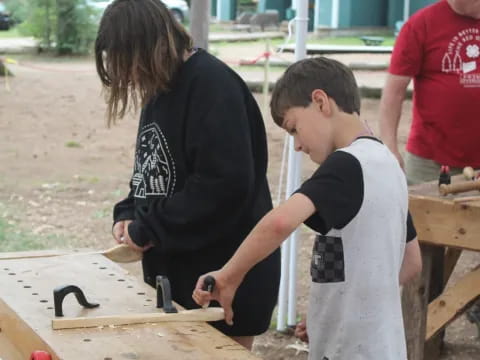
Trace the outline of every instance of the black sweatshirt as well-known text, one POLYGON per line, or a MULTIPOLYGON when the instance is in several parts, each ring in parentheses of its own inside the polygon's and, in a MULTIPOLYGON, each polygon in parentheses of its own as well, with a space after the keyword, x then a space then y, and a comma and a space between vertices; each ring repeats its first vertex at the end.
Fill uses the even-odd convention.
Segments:
POLYGON ((190 264, 198 271, 212 270, 226 262, 253 227, 272 206, 270 194, 266 178, 267 152, 265 127, 257 103, 242 80, 227 66, 203 50, 198 50, 181 68, 171 91, 157 96, 142 110, 136 147, 134 171, 130 186, 131 190, 128 197, 114 207, 114 222, 127 219, 133 220, 128 229, 132 240, 138 245, 154 244, 155 257, 146 256, 144 261, 156 262, 157 272, 167 273, 183 255, 198 264, 190 264))

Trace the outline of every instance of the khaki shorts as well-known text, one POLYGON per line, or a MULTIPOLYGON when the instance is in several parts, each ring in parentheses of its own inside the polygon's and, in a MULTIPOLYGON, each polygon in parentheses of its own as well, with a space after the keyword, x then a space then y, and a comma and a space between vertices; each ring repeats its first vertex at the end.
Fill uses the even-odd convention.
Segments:
MULTIPOLYGON (((438 180, 441 168, 441 164, 429 159, 423 158, 408 152, 406 152, 404 157, 405 163, 405 170, 407 178, 408 185, 412 185, 435 180, 438 180)), ((462 168, 450 168, 450 173, 453 177, 453 175, 461 174, 463 170, 462 168)))

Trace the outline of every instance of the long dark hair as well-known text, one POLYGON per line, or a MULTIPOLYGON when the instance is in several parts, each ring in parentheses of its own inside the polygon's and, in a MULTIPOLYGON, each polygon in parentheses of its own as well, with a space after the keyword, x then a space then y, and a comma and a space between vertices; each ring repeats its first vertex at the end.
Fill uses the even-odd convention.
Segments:
POLYGON ((105 11, 100 23, 95 46, 96 67, 106 94, 108 125, 124 115, 132 103, 137 108, 139 100, 142 106, 149 102, 157 93, 169 91, 172 82, 183 60, 185 53, 192 50, 192 39, 185 29, 172 15, 166 6, 159 0, 115 0, 105 11))

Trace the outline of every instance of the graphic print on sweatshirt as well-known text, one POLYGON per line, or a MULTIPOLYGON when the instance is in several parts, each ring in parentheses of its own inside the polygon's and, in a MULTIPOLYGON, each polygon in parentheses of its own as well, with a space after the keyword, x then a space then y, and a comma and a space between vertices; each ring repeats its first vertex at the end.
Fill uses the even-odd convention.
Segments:
POLYGON ((153 123, 143 126, 138 137, 135 157, 134 174, 132 180, 132 184, 134 191, 134 196, 138 198, 145 198, 150 195, 161 196, 168 196, 172 194, 175 184, 176 177, 175 172, 175 165, 169 150, 167 142, 161 130, 157 124, 153 123))
POLYGON ((446 73, 455 73, 459 74, 461 84, 465 87, 480 87, 480 29, 473 27, 471 28, 467 28, 457 33, 452 39, 449 44, 446 52, 442 59, 442 71, 446 73))

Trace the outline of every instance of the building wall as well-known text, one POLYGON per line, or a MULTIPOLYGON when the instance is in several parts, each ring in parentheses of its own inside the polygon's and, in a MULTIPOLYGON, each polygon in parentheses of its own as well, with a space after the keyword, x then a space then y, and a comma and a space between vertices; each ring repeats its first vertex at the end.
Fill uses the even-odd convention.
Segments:
POLYGON ((286 9, 290 8, 292 5, 292 0, 259 0, 258 5, 258 11, 261 12, 265 12, 265 10, 270 9, 274 9, 278 11, 279 13, 280 20, 285 20, 286 18, 286 9))
POLYGON ((351 7, 350 26, 354 27, 359 26, 374 26, 374 27, 387 25, 387 11, 388 5, 387 1, 383 0, 364 0, 360 1, 356 0, 351 0, 350 9, 351 7))
POLYGON ((330 27, 331 25, 332 0, 320 0, 315 3, 320 4, 320 5, 317 10, 316 8, 318 18, 317 19, 315 26, 318 27, 330 27))

